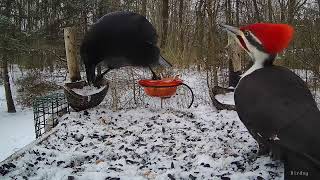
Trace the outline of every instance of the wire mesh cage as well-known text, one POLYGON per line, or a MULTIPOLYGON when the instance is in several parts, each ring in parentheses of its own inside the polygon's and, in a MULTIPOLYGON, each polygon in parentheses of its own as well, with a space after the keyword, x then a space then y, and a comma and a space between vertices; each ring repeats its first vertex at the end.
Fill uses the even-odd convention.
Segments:
POLYGON ((36 138, 38 138, 46 132, 50 130, 58 124, 58 118, 65 114, 69 112, 69 106, 65 96, 63 93, 53 93, 46 96, 40 97, 35 98, 33 102, 34 121, 35 127, 36 138))

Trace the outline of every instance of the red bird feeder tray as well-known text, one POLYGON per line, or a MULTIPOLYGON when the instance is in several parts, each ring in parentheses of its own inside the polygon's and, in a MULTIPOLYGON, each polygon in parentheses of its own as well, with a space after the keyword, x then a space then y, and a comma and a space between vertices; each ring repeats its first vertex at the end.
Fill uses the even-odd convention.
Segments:
POLYGON ((192 105, 194 100, 194 95, 192 89, 187 85, 182 82, 184 81, 178 78, 164 78, 160 80, 143 79, 138 82, 140 86, 144 87, 144 90, 147 95, 153 97, 158 97, 162 99, 170 98, 171 97, 176 94, 176 93, 178 86, 183 85, 187 87, 191 93, 192 97, 191 103, 190 103, 188 107, 189 109, 192 105))

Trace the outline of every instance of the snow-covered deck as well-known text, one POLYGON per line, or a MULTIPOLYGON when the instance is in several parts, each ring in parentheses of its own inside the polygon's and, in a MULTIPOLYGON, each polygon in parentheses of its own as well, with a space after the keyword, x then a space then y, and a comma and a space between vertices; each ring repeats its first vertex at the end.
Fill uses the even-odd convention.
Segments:
MULTIPOLYGON (((181 109, 174 106, 170 109, 148 108, 139 108, 116 111, 111 111, 110 94, 105 98, 105 102, 99 106, 90 110, 77 113, 73 112, 62 117, 58 126, 51 131, 47 136, 35 142, 21 150, 13 156, 0 164, 0 179, 32 179, 36 180, 49 179, 81 179, 85 180, 114 179, 128 180, 137 179, 242 179, 283 179, 283 164, 272 160, 267 156, 256 156, 258 147, 255 141, 249 134, 234 111, 217 111, 211 106, 206 81, 205 74, 190 70, 191 71, 176 72, 195 91, 195 104, 191 109, 181 109)), ((233 92, 225 95, 216 95, 217 99, 224 103, 233 104, 233 92)), ((130 93, 124 87, 120 101, 129 99, 130 93)), ((110 76, 114 73, 121 77, 125 75, 124 71, 110 72, 110 76)), ((155 98, 153 103, 159 103, 155 98)))
POLYGON ((1 166, 0 173, 5 174, 1 179, 22 179, 26 177, 33 179, 65 179, 75 177, 75 179, 109 179, 113 178, 130 179, 219 179, 228 177, 232 179, 256 179, 260 177, 267 179, 280 179, 283 175, 283 168, 281 163, 275 162, 268 157, 255 157, 255 153, 258 149, 257 145, 240 121, 235 111, 226 111, 216 112, 212 107, 200 105, 196 108, 182 110, 146 109, 135 109, 112 112, 102 107, 79 113, 73 112, 62 117, 60 124, 56 127, 54 133, 40 143, 25 149, 25 153, 17 159, 4 162, 1 166))

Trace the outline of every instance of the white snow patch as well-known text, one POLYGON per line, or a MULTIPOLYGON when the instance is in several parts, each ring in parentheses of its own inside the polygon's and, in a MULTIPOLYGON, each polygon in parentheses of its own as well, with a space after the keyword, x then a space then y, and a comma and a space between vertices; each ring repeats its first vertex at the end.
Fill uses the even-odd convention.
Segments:
POLYGON ((215 96, 218 101, 224 104, 229 104, 233 105, 235 104, 234 99, 234 93, 232 92, 224 94, 219 94, 215 96))
POLYGON ((22 109, 18 106, 16 106, 17 113, 7 113, 7 108, 4 90, 4 86, 0 85, 0 162, 5 159, 13 153, 28 144, 35 139, 34 125, 33 118, 33 114, 32 109, 22 109))
POLYGON ((88 96, 99 93, 100 92, 106 87, 104 86, 99 88, 92 86, 85 86, 81 89, 75 89, 77 88, 72 89, 74 92, 80 95, 84 96, 88 96))
MULTIPOLYGON (((223 111, 217 112, 210 106, 211 102, 208 93, 205 73, 193 71, 177 71, 176 74, 181 74, 181 79, 192 88, 195 94, 195 105, 190 109, 184 109, 176 107, 170 108, 148 108, 126 109, 114 112, 106 105, 111 98, 106 97, 104 103, 94 109, 88 110, 89 115, 73 112, 61 118, 55 134, 49 136, 47 140, 29 149, 19 158, 11 162, 17 167, 8 169, 8 173, 0 179, 9 179, 13 178, 22 179, 24 175, 30 179, 67 179, 70 175, 80 179, 105 179, 109 177, 115 177, 123 179, 169 179, 169 176, 178 179, 191 179, 195 177, 199 179, 221 179, 221 177, 228 177, 232 179, 257 179, 258 175, 266 179, 283 179, 283 167, 281 163, 274 161, 265 156, 255 158, 258 147, 255 141, 247 131, 234 111, 223 111)), ((131 81, 120 79, 127 75, 118 71, 113 73, 121 74, 119 79, 111 79, 115 82, 123 81, 125 85, 120 84, 125 94, 121 94, 120 98, 128 100, 131 92, 127 86, 131 81)), ((221 102, 228 104, 234 104, 232 92, 225 95, 217 95, 216 98, 221 102)), ((8 128, 23 132, 27 129, 25 124, 23 127, 8 128)), ((149 73, 141 71, 142 75, 149 77, 149 73)), ((1 137, 0 147, 6 139, 1 137)), ((150 102, 155 103, 158 99, 152 98, 150 102)), ((2 126, 2 114, 0 114, 1 131, 2 126)), ((3 101, 0 93, 0 106, 3 101)), ((29 122, 29 126, 33 127, 33 122, 29 122)), ((15 134, 8 130, 6 134, 15 134)), ((27 120, 27 115, 20 115, 27 120)), ((33 119, 29 110, 30 116, 29 120, 33 119)), ((4 165, 0 163, 0 168, 4 165)), ((112 92, 110 88, 108 93, 112 92)))
POLYGON ((223 177, 237 177, 241 179, 256 179, 259 175, 265 179, 281 179, 283 172, 282 163, 272 161, 269 157, 254 157, 258 147, 255 141, 249 134, 238 118, 237 113, 233 111, 224 111, 217 112, 211 107, 207 105, 200 105, 196 108, 176 110, 139 108, 114 112, 103 108, 88 109, 88 114, 72 112, 62 117, 55 133, 39 144, 26 150, 25 154, 11 162, 17 167, 9 169, 4 178, 15 178, 20 179, 25 176, 31 179, 66 179, 71 175, 78 179, 99 179, 118 178, 127 180, 132 179, 168 179, 172 177, 179 179, 188 179, 194 177, 198 179, 219 179, 223 177))

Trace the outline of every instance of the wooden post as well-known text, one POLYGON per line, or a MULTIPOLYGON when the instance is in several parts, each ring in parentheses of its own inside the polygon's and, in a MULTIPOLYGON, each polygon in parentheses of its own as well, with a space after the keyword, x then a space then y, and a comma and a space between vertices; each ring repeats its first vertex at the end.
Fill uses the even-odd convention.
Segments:
POLYGON ((69 74, 69 79, 70 77, 71 82, 75 82, 81 80, 80 71, 80 67, 78 59, 77 61, 76 46, 75 32, 74 28, 70 27, 68 27, 64 29, 64 32, 65 46, 66 52, 67 62, 69 74))

